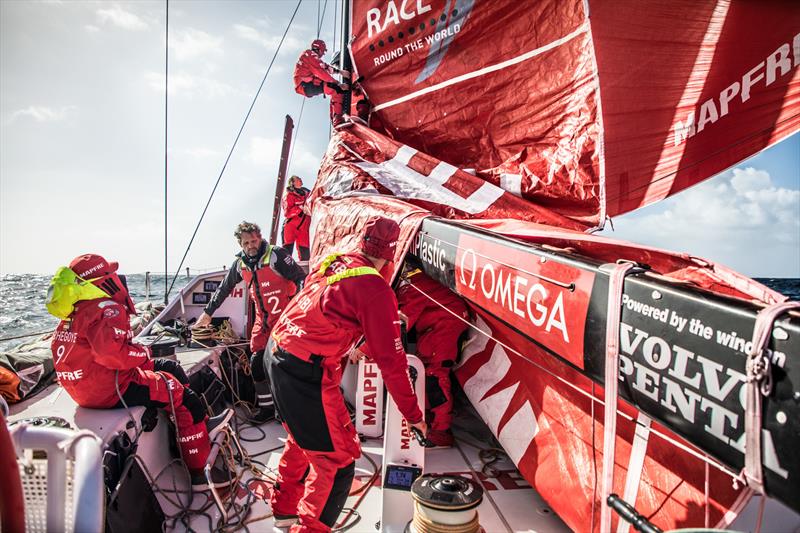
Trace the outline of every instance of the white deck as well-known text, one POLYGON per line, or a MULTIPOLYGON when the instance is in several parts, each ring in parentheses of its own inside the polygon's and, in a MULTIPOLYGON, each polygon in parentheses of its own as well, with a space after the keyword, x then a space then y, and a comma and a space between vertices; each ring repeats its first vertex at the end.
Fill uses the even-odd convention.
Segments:
MULTIPOLYGON (((479 457, 476 438, 456 429, 457 444, 454 448, 427 450, 425 473, 458 474, 478 480, 484 489, 484 499, 479 509, 480 522, 487 533, 540 531, 545 532, 569 531, 565 525, 521 476, 511 461, 504 457, 492 465, 498 475, 488 477, 479 473, 483 465, 479 457)), ((102 410, 80 408, 58 385, 54 385, 29 400, 12 406, 9 422, 40 416, 53 416, 66 419, 76 428, 92 430, 106 442, 129 424, 131 418, 124 409, 102 410)), ((155 431, 140 436, 138 453, 152 476, 159 477, 156 486, 164 493, 156 493, 166 516, 176 515, 180 509, 167 500, 175 500, 174 487, 184 492, 188 487, 188 478, 178 465, 169 466, 166 421, 163 416, 155 431)), ((268 485, 248 471, 244 473, 239 487, 226 500, 227 505, 232 501, 239 505, 252 501, 245 519, 246 527, 253 532, 273 532, 268 485)), ((355 524, 347 531, 358 532, 377 532, 381 508, 381 485, 379 477, 367 488, 349 497, 338 525, 355 524)), ((251 457, 265 464, 264 472, 270 479, 274 477, 285 436, 282 426, 273 422, 259 426, 266 436, 262 440, 240 442, 251 457)), ((351 492, 355 492, 372 478, 375 468, 366 457, 373 459, 379 474, 382 462, 383 444, 381 439, 368 439, 363 444, 364 456, 357 461, 356 476, 351 492)), ((187 350, 177 355, 189 374, 196 365, 215 361, 217 350, 187 350)), ((191 521, 192 528, 199 531, 208 531, 208 518, 216 525, 221 515, 214 504, 205 510, 206 516, 194 516, 191 521)), ((209 491, 195 494, 191 508, 205 508, 211 500, 209 491)), ((243 439, 253 439, 261 435, 254 427, 242 426, 238 435, 243 439)), ((131 413, 138 422, 144 408, 131 408, 131 413)), ((178 522, 172 530, 181 531, 185 528, 178 522)))

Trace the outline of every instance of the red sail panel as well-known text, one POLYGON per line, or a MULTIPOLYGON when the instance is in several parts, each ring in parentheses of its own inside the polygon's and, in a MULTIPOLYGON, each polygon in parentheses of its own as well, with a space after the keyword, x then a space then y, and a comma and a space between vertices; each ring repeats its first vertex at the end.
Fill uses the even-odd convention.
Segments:
POLYGON ((512 194, 491 183, 487 182, 456 167, 392 140, 364 126, 354 124, 337 130, 322 161, 319 175, 311 195, 312 206, 316 199, 325 196, 340 197, 345 194, 362 193, 392 195, 445 218, 468 219, 492 219, 513 218, 581 231, 586 229, 586 225, 512 194))
POLYGON ((601 192, 598 138, 599 131, 592 45, 581 0, 536 2, 451 0, 387 1, 374 0, 355 3, 352 16, 353 40, 351 47, 358 74, 365 77, 363 84, 388 135, 434 157, 463 168, 495 169, 481 177, 507 190, 591 226, 600 222, 601 192))
POLYGON ((755 2, 718 2, 637 0, 615 1, 591 1, 591 23, 598 65, 603 112, 607 209, 610 216, 630 211, 671 195, 716 174, 784 138, 800 129, 800 11, 796 2, 776 0, 755 2))
POLYGON ((355 3, 352 14, 353 41, 351 47, 355 65, 386 133, 400 142, 461 168, 476 168, 480 177, 517 195, 589 225, 662 199, 717 173, 800 129, 800 10, 790 1, 738 2, 631 0, 624 1, 590 0, 588 17, 582 1, 452 0, 365 0, 355 3))

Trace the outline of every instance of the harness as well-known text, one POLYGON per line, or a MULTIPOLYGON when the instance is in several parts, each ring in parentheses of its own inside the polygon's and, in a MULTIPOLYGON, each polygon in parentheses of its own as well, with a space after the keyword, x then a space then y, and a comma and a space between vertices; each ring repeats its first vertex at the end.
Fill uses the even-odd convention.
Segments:
MULTIPOLYGON (((252 286, 255 293, 258 304, 263 314, 264 318, 261 325, 262 331, 264 331, 266 327, 267 318, 269 315, 264 305, 260 291, 258 277, 257 273, 260 267, 269 266, 270 259, 272 254, 273 246, 268 244, 265 252, 256 268, 251 270, 253 274, 248 287, 248 291, 252 286)), ((240 268, 250 270, 242 258, 240 258, 240 268)))
MULTIPOLYGON (((373 267, 365 266, 360 266, 362 267, 350 268, 339 273, 326 277, 326 284, 329 286, 334 284, 344 279, 356 277, 364 275, 376 275, 380 277, 378 270, 373 267)), ((342 253, 334 253, 327 256, 322 262, 318 272, 323 277, 325 272, 336 259, 343 255, 342 253)))

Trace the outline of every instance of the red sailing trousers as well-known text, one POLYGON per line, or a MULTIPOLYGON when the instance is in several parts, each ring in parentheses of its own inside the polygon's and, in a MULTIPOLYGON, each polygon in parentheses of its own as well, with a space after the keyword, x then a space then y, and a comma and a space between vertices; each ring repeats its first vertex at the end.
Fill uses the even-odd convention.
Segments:
POLYGON ((335 88, 320 79, 315 79, 314 82, 304 82, 296 87, 296 92, 307 97, 313 97, 323 93, 330 96, 331 100, 330 109, 330 115, 333 122, 335 117, 341 117, 343 112, 343 101, 344 97, 342 91, 335 88))
POLYGON ((355 459, 360 456, 360 444, 339 388, 342 372, 339 359, 313 356, 311 361, 305 361, 279 349, 273 353, 269 368, 275 401, 283 418, 288 437, 280 460, 277 479, 271 498, 273 513, 277 515, 298 515, 299 523, 292 527, 292 532, 330 532, 345 503, 355 472, 355 459))
POLYGON ((432 327, 419 335, 417 343, 417 355, 425 366, 426 382, 426 407, 430 412, 431 418, 428 422, 431 430, 446 431, 451 428, 453 399, 451 388, 450 374, 458 353, 458 339, 467 327, 462 321, 446 316, 432 327))
POLYGON ((303 214, 285 220, 283 228, 283 244, 292 244, 296 243, 298 247, 303 247, 308 248, 309 244, 310 216, 303 214))
MULTIPOLYGON (((210 451, 210 443, 205 422, 207 417, 201 402, 188 386, 188 377, 185 384, 179 381, 186 374, 171 368, 160 368, 162 363, 174 363, 166 360, 149 361, 155 364, 155 370, 145 370, 141 367, 136 369, 136 373, 123 394, 123 398, 128 406, 140 405, 161 407, 168 411, 173 419, 179 435, 178 439, 182 455, 187 467, 193 471, 200 471, 205 467, 210 451), (183 375, 177 377, 173 373, 183 375)), ((120 401, 117 407, 122 406, 120 401)))

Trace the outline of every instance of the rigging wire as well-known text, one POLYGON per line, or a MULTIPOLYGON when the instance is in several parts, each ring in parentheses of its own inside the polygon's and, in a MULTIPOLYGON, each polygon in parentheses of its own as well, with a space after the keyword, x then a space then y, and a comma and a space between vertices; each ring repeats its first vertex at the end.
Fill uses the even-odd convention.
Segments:
POLYGON ((241 125, 226 158, 218 177, 196 226, 182 258, 170 285, 165 294, 165 302, 167 300, 191 247, 217 188, 225 171, 258 98, 285 39, 302 2, 302 0, 298 0, 297 4, 265 73, 241 125))
MULTIPOLYGON (((306 97, 301 97, 301 106, 298 117, 290 150, 290 152, 287 164, 287 174, 291 175, 291 166, 298 136, 299 134, 305 104, 307 99, 306 97)), ((320 0, 317 1, 317 39, 319 39, 327 7, 328 0, 325 0, 320 17, 320 13, 319 6, 320 0)), ((336 18, 336 11, 334 14, 334 48, 335 46, 336 18)), ((336 2, 333 3, 336 7, 336 2)))
MULTIPOLYGON (((169 40, 169 0, 166 0, 165 5, 165 87, 164 114, 164 266, 165 273, 169 272, 168 267, 168 150, 168 80, 169 64, 168 60, 169 56, 168 52, 169 40)), ((165 275, 165 291, 164 300, 165 306, 168 302, 168 276, 165 275)))
POLYGON ((317 25, 317 39, 321 38, 320 37, 321 29, 324 19, 327 7, 328 0, 325 0, 322 10, 321 17, 319 11, 319 6, 320 0, 318 0, 317 5, 318 16, 317 25))
MULTIPOLYGON (((415 285, 411 284, 411 287, 433 303, 466 324, 470 328, 494 341, 499 345, 518 356, 522 361, 535 367, 539 370, 560 382, 577 393, 586 397, 591 401, 605 406, 605 401, 595 396, 593 386, 592 392, 588 392, 566 379, 558 375, 553 371, 530 359, 518 350, 502 340, 484 331, 476 325, 449 309, 415 285)), ((747 485, 741 473, 735 471, 710 456, 701 453, 680 442, 674 438, 661 431, 651 428, 651 433, 656 436, 700 460, 700 461, 713 467, 732 478, 735 483, 740 482, 747 485)), ((617 415, 636 425, 642 425, 637 419, 617 409, 617 415)))
POLYGON ((287 164, 287 173, 290 174, 292 160, 299 132, 304 109, 304 106, 307 99, 306 97, 301 97, 302 101, 297 123, 294 131, 294 135, 287 164))

